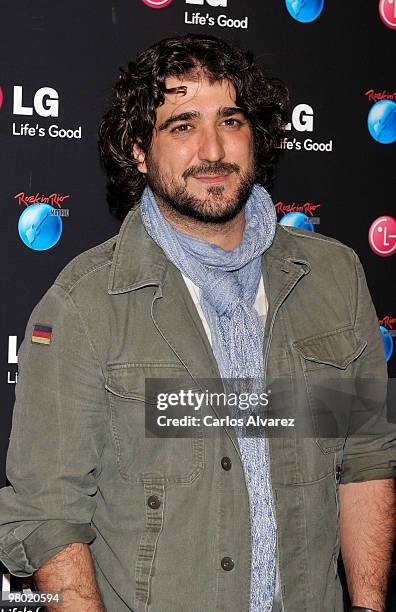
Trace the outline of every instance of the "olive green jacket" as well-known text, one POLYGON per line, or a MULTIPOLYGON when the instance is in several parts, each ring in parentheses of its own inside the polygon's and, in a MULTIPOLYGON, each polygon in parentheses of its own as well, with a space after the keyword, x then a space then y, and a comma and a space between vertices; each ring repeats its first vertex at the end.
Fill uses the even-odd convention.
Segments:
MULTIPOLYGON (((28 576, 70 542, 89 542, 104 606, 108 612, 249 612, 251 550, 249 502, 238 444, 232 427, 223 427, 219 436, 164 439, 145 437, 144 402, 146 378, 189 377, 193 380, 220 377, 217 364, 201 321, 180 273, 146 233, 137 207, 128 214, 118 235, 79 255, 66 266, 32 312, 19 353, 19 371, 7 468, 10 485, 0 491, 0 559, 16 576, 28 576), (50 344, 31 342, 35 323, 53 327, 50 344)), ((287 397, 288 417, 303 411, 317 424, 313 387, 325 375, 341 379, 363 376, 386 379, 386 366, 378 323, 358 257, 349 247, 321 235, 278 225, 274 242, 262 257, 264 285, 269 305, 265 331, 264 357, 267 380, 303 380, 303 385, 287 397)), ((396 453, 394 426, 379 436, 325 437, 319 429, 313 437, 269 437, 271 477, 278 529, 279 571, 284 612, 338 612, 343 609, 342 590, 336 569, 339 552, 338 483, 395 477, 396 453)))

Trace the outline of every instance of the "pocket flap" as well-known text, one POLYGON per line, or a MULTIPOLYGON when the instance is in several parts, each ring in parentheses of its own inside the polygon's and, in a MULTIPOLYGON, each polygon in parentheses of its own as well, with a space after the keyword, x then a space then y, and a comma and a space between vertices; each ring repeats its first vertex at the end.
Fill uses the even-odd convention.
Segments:
POLYGON ((354 329, 351 327, 325 333, 296 341, 293 345, 302 355, 306 360, 322 364, 330 365, 340 369, 344 369, 362 353, 368 344, 356 336, 354 329))
POLYGON ((149 402, 156 401, 156 393, 169 393, 184 388, 192 388, 192 380, 185 368, 179 364, 156 362, 158 363, 127 363, 107 364, 107 371, 105 388, 112 393, 118 396, 128 399, 136 399, 149 402), (157 379, 158 383, 153 382, 150 389, 149 397, 146 398, 146 379, 157 379))

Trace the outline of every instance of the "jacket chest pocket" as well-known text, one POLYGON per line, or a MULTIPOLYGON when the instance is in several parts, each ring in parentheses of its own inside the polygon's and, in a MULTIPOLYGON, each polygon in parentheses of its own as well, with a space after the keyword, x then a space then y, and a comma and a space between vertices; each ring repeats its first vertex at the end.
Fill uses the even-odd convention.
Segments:
MULTIPOLYGON (((107 389, 111 415, 111 424, 117 465, 121 476, 126 480, 134 482, 189 485, 202 474, 204 467, 204 441, 202 435, 195 435, 191 437, 162 437, 150 437, 150 428, 145 428, 157 414, 156 398, 149 394, 146 398, 146 379, 161 379, 161 393, 174 392, 186 383, 188 377, 184 368, 176 363, 155 362, 157 363, 126 363, 108 364, 105 388, 107 389)), ((156 391, 160 388, 156 384, 156 391)))
POLYGON ((353 363, 365 350, 367 343, 356 336, 353 327, 348 326, 343 328, 296 341, 293 345, 299 354, 301 360, 303 375, 301 384, 305 386, 309 404, 316 443, 324 453, 340 450, 344 445, 348 430, 351 413, 356 397, 353 363))

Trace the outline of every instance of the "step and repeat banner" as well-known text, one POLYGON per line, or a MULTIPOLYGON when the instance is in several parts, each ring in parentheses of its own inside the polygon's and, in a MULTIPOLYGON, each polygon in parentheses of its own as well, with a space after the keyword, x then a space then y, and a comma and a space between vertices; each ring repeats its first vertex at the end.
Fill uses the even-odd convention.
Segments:
MULTIPOLYGON (((47 0, 12 0, 0 4, 0 129, 2 238, 2 316, 0 322, 1 379, 0 486, 5 484, 5 461, 18 373, 18 351, 30 312, 67 262, 77 254, 117 233, 120 223, 107 212, 105 177, 99 165, 97 150, 97 129, 120 69, 139 52, 163 37, 190 32, 210 33, 252 50, 268 75, 281 78, 289 88, 292 102, 287 134, 278 145, 282 153, 272 193, 280 223, 296 226, 337 238, 354 249, 362 261, 376 309, 390 376, 396 376, 396 313, 394 268, 396 247, 395 172, 396 164, 396 82, 394 65, 396 44, 396 0, 202 0, 72 0, 54 3, 47 0)), ((2 591, 9 589, 9 577, 3 574, 2 591)))

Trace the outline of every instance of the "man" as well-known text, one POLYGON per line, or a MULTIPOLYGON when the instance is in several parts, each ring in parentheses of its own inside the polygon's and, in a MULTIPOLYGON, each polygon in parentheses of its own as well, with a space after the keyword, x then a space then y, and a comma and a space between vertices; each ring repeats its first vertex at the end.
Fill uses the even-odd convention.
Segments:
POLYGON ((367 377, 385 382, 385 361, 375 313, 359 261, 353 250, 330 238, 277 225, 274 207, 263 185, 270 183, 276 147, 287 121, 287 93, 280 83, 266 78, 249 53, 232 47, 212 36, 190 35, 164 40, 145 51, 122 72, 100 131, 100 148, 109 179, 111 209, 123 222, 119 235, 81 254, 66 266, 32 313, 19 354, 20 371, 8 459, 9 486, 1 491, 0 558, 15 576, 33 575, 41 592, 61 592, 64 601, 58 610, 185 612, 270 612, 340 612, 343 607, 337 560, 341 545, 353 610, 383 610, 394 536, 395 429, 389 426, 376 435, 329 434, 320 427, 313 389, 329 377, 340 383, 367 377), (285 413, 294 418, 299 411, 315 424, 314 436, 236 435, 236 428, 225 424, 216 436, 208 437, 200 430, 190 437, 145 437, 145 379, 184 379, 200 386, 203 379, 301 381, 285 399, 285 413))

